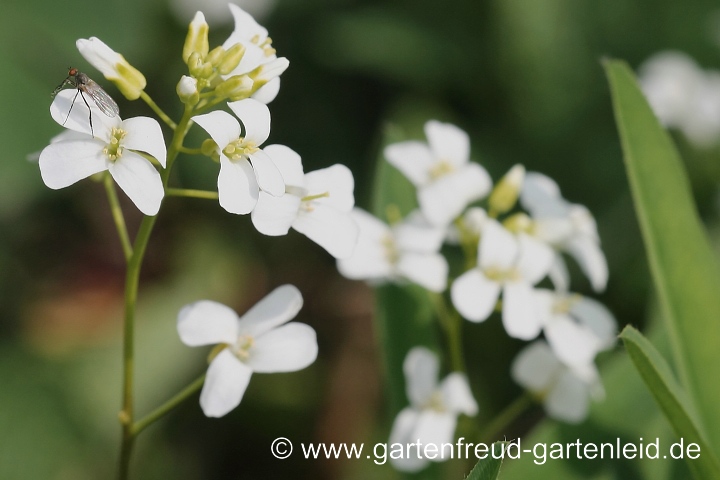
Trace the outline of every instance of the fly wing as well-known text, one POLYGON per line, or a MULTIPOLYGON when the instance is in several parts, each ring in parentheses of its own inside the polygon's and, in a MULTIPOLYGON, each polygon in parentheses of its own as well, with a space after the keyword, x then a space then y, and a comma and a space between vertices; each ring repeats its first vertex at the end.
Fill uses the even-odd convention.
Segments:
POLYGON ((89 79, 86 83, 82 85, 82 90, 90 96, 101 111, 107 116, 112 118, 119 114, 119 109, 116 103, 97 83, 89 79))

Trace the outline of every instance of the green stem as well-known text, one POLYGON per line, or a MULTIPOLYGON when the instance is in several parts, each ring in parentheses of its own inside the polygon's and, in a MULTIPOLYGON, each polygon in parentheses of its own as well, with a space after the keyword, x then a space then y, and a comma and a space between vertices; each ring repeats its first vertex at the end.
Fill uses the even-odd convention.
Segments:
POLYGON ((173 130, 177 128, 177 125, 170 118, 149 96, 145 91, 141 91, 140 98, 148 104, 155 113, 173 130))
MULTIPOLYGON (((126 273, 125 294, 125 312, 123 338, 123 382, 122 409, 119 416, 122 427, 122 433, 119 471, 118 480, 128 480, 129 466, 136 433, 134 427, 134 398, 133 393, 134 371, 134 338, 135 312, 141 267, 144 256, 157 216, 145 216, 142 221, 136 237, 132 254, 129 259, 126 273)), ((186 107, 184 113, 174 132, 167 154, 167 168, 161 172, 162 184, 166 189, 171 169, 182 145, 183 140, 189 128, 193 112, 191 107, 186 107)))
POLYGON ((189 397, 198 391, 204 383, 205 377, 205 373, 173 397, 157 408, 145 417, 135 423, 132 429, 133 435, 137 436, 144 429, 167 414, 189 397))
POLYGON ((180 150, 181 153, 184 153, 192 155, 204 155, 204 154, 201 148, 188 148, 183 146, 180 150))
POLYGON ((453 371, 462 372, 466 371, 463 358, 462 337, 462 319, 454 309, 450 310, 443 295, 434 293, 428 291, 440 323, 445 332, 447 340, 450 357, 451 367, 453 371))
POLYGON ((531 394, 526 391, 518 397, 509 405, 491 420, 485 427, 481 439, 487 443, 497 440, 498 435, 503 434, 527 409, 533 402, 531 394))
POLYGON ((190 189, 172 188, 168 188, 166 191, 166 195, 171 196, 187 197, 192 198, 207 199, 218 200, 218 192, 213 191, 197 190, 190 189))
POLYGON ((112 177, 107 172, 104 177, 104 184, 110 205, 111 211, 118 233, 126 262, 127 264, 132 256, 133 252, 126 225, 112 177))

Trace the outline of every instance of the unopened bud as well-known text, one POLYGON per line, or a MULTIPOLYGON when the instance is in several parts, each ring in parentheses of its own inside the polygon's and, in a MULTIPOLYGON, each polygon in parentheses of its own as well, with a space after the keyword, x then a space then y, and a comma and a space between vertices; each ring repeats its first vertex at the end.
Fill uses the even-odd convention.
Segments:
POLYGON ((209 27, 205 20, 204 16, 202 12, 197 12, 195 16, 190 24, 183 48, 182 57, 187 64, 191 55, 195 52, 199 54, 202 59, 208 54, 209 46, 208 35, 209 27))
POLYGON ((528 233, 532 230, 533 223, 532 219, 525 213, 519 212, 505 219, 503 226, 508 230, 514 233, 528 233))
POLYGON ((497 183, 488 200, 491 216, 494 216, 508 212, 515 206, 524 180, 525 170, 524 165, 518 164, 511 168, 505 176, 497 183))
POLYGON ((218 46, 209 52, 204 59, 208 63, 212 64, 213 67, 217 67, 223 58, 225 54, 225 50, 222 46, 218 46))
POLYGON ((89 39, 79 39, 76 43, 78 49, 83 57, 103 74, 105 78, 113 82, 124 96, 130 100, 136 100, 144 89, 146 85, 146 80, 142 73, 129 64, 122 55, 116 52, 96 37, 92 37, 89 39))
POLYGON ((217 67, 218 72, 222 75, 226 75, 233 71, 239 64, 245 52, 245 46, 240 43, 236 43, 226 51, 225 55, 217 67))
POLYGON ((215 89, 216 94, 227 98, 233 101, 249 97, 253 88, 253 80, 246 75, 236 75, 226 80, 217 86, 215 89))
POLYGON ((183 75, 176 88, 177 93, 181 101, 185 104, 192 106, 198 103, 199 99, 199 93, 197 87, 197 81, 195 78, 183 75))

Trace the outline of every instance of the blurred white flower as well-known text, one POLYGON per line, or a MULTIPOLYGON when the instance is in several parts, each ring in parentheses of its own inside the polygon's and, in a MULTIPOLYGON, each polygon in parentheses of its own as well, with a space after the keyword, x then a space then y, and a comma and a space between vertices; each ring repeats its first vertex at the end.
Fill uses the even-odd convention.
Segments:
POLYGON ((129 64, 122 55, 116 52, 99 39, 94 36, 89 39, 77 39, 76 45, 80 53, 86 60, 103 74, 105 78, 113 82, 125 97, 131 100, 137 99, 146 86, 146 80, 142 73, 129 64))
POLYGON ((474 399, 465 375, 457 372, 449 374, 442 382, 438 383, 439 363, 436 355, 425 347, 416 347, 408 352, 403 365, 406 382, 406 390, 410 405, 402 410, 397 416, 393 424, 389 439, 389 444, 404 444, 419 443, 423 445, 434 445, 438 454, 435 458, 424 457, 417 447, 412 447, 410 456, 398 458, 391 456, 391 462, 398 470, 412 472, 418 471, 425 467, 430 460, 437 462, 444 460, 449 452, 443 450, 442 445, 453 441, 458 415, 463 414, 474 417, 479 407, 474 399))
POLYGON ((612 347, 615 343, 617 332, 617 323, 614 317, 604 305, 592 299, 576 294, 572 294, 544 289, 536 289, 536 307, 540 313, 544 334, 549 344, 558 358, 567 365, 586 365, 592 363, 597 353, 612 347))
POLYGON ((349 169, 343 165, 337 164, 330 167, 304 174, 300 156, 288 147, 280 145, 271 145, 264 148, 265 153, 270 156, 282 175, 286 186, 284 195, 277 197, 261 191, 257 204, 252 212, 252 220, 257 230, 266 235, 285 235, 291 227, 308 237, 320 245, 336 258, 347 258, 352 254, 357 242, 359 230, 350 213, 354 205, 354 179, 349 169))
MULTIPOLYGON (((523 207, 530 213, 532 220, 528 229, 528 233, 556 248, 566 252, 574 258, 590 281, 594 290, 599 292, 605 289, 608 277, 608 269, 607 262, 601 248, 595 220, 585 206, 573 204, 562 198, 558 185, 551 178, 536 172, 528 172, 523 183, 520 200, 523 207)), ((566 290, 569 282, 565 265, 561 256, 556 255, 554 261, 552 279, 557 289, 566 290)))
POLYGON ((260 147, 268 137, 270 132, 270 114, 267 106, 253 99, 245 99, 234 102, 229 102, 227 106, 242 120, 246 135, 241 136, 241 126, 236 118, 224 111, 217 111, 193 117, 193 121, 205 129, 218 146, 218 151, 220 158, 220 172, 218 178, 219 204, 230 213, 241 214, 251 213, 257 202, 260 190, 267 192, 277 197, 285 194, 285 186, 282 175, 268 155, 260 147))
MULTIPOLYGON (((192 18, 196 11, 202 9, 208 21, 218 26, 227 26, 232 24, 233 20, 232 16, 228 15, 228 0, 170 0, 170 7, 176 18, 181 25, 186 25, 188 20, 192 18)), ((231 2, 240 7, 256 19, 261 20, 267 17, 276 6, 276 0, 235 0, 231 2)))
POLYGON ((145 215, 157 215, 164 194, 164 190, 160 175, 152 163, 135 151, 144 152, 152 156, 164 167, 166 160, 166 148, 161 128, 156 120, 146 117, 135 117, 123 121, 119 116, 107 117, 92 102, 88 102, 92 111, 92 130, 89 117, 90 111, 83 101, 76 99, 77 90, 65 90, 58 93, 50 107, 51 117, 74 133, 64 133, 54 138, 40 154, 39 163, 42 179, 47 186, 53 189, 64 188, 92 175, 107 170, 120 187, 145 215))
POLYGON ((485 222, 489 218, 486 211, 480 207, 469 207, 464 213, 458 222, 453 223, 448 227, 445 241, 450 244, 456 245, 469 238, 471 238, 476 241, 480 238, 480 233, 485 222))
POLYGON ((486 196, 490 190, 492 182, 485 169, 478 164, 470 161, 470 142, 466 133, 454 125, 431 120, 424 125, 427 142, 409 141, 389 145, 384 149, 384 154, 388 161, 399 170, 417 187, 419 204, 423 214, 433 225, 446 226, 454 219, 460 215, 467 205, 486 196))
POLYGON ((338 261, 338 269, 342 275, 351 279, 375 281, 406 279, 432 291, 441 292, 446 288, 448 271, 448 265, 446 260, 439 252, 446 230, 429 225, 419 212, 412 213, 402 222, 391 227, 363 210, 356 208, 352 212, 352 217, 359 228, 359 237, 352 256, 338 261))
POLYGON ((451 298, 454 306, 463 317, 474 322, 481 322, 487 319, 495 308, 499 296, 502 290, 502 320, 507 333, 514 338, 529 340, 537 336, 541 329, 541 321, 534 300, 534 291, 533 286, 546 276, 551 265, 553 254, 551 249, 543 243, 523 233, 515 236, 493 219, 488 218, 483 223, 478 250, 478 265, 463 274, 455 280, 451 288, 451 298))
POLYGON ((545 410, 550 417, 573 424, 582 422, 587 416, 591 399, 599 400, 604 397, 604 391, 594 364, 576 365, 568 366, 559 360, 545 341, 539 340, 527 346, 519 352, 511 367, 511 375, 517 383, 537 396, 543 403, 545 410))
POLYGON ((720 71, 702 69, 686 54, 676 51, 664 51, 656 54, 645 61, 639 68, 639 79, 641 87, 656 115, 665 126, 679 129, 694 144, 699 147, 707 147, 716 144, 720 138, 720 71))
POLYGON ((205 300, 185 306, 179 313, 177 327, 181 339, 187 346, 198 346, 218 344, 223 348, 211 361, 200 397, 200 404, 207 417, 220 417, 228 413, 240 403, 253 372, 262 373, 290 372, 303 369, 315 361, 318 349, 315 331, 310 326, 299 323, 284 324, 296 316, 302 306, 303 300, 297 288, 291 285, 284 285, 277 288, 240 317, 230 308, 219 303, 205 300))
POLYGON ((256 85, 262 85, 251 97, 263 103, 270 103, 278 93, 280 85, 280 76, 289 65, 288 59, 282 57, 278 58, 272 44, 272 40, 268 35, 267 29, 257 23, 253 16, 238 6, 231 3, 229 6, 235 22, 235 28, 233 32, 223 45, 226 50, 239 42, 245 47, 245 51, 237 67, 229 73, 222 77, 227 78, 237 75, 247 74, 252 78, 256 85))

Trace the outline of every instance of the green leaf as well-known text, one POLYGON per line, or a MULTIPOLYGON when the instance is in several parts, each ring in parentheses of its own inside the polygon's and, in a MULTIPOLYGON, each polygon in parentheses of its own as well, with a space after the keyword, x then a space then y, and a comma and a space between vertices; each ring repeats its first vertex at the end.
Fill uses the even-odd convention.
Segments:
POLYGON ((614 108, 624 154, 626 168, 654 282, 658 291, 663 314, 668 326, 676 365, 683 385, 698 413, 700 421, 698 425, 716 450, 720 445, 720 382, 716 373, 720 370, 720 351, 717 347, 717 333, 720 328, 720 270, 694 204, 688 179, 680 158, 669 136, 658 122, 637 84, 632 71, 623 61, 607 60, 605 67, 611 88, 614 108))
POLYGON ((680 385, 676 381, 669 366, 663 357, 647 339, 637 330, 627 325, 620 335, 624 343, 630 357, 645 383, 664 412, 679 438, 683 439, 685 444, 695 443, 700 446, 701 455, 695 460, 688 459, 688 464, 695 478, 700 479, 720 478, 720 465, 714 455, 711 447, 703 437, 697 426, 697 420, 693 415, 685 393, 680 385))
MULTIPOLYGON (((500 471, 504 455, 497 459, 491 455, 487 458, 479 460, 466 478, 466 480, 496 480, 499 476, 500 471)), ((508 442, 495 442, 490 448, 490 452, 495 451, 495 445, 500 445, 504 449, 508 442)))

